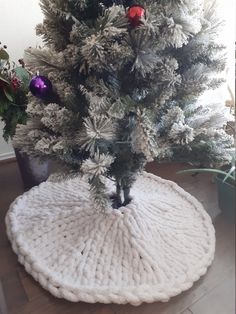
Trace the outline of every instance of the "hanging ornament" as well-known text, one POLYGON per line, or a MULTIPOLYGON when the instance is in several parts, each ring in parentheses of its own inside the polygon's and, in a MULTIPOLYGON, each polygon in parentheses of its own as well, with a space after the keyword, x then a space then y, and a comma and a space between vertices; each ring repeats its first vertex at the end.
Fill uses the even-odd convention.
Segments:
POLYGON ((32 94, 36 97, 42 99, 46 98, 51 95, 52 91, 52 84, 50 80, 46 77, 44 76, 38 75, 34 77, 33 77, 31 81, 30 82, 29 88, 32 94))
POLYGON ((145 17, 145 8, 140 5, 134 5, 130 7, 129 8, 127 13, 127 17, 130 23, 130 25, 132 28, 136 28, 137 27, 142 23, 141 20, 141 19, 145 17))

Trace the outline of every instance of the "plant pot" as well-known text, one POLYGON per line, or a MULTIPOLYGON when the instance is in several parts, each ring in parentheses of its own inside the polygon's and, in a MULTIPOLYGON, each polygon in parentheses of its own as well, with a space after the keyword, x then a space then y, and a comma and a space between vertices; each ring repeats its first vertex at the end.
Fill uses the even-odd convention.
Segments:
POLYGON ((38 158, 29 156, 25 153, 21 152, 16 148, 14 149, 15 153, 22 179, 25 191, 26 190, 28 190, 44 181, 46 181, 49 175, 49 160, 46 160, 42 161, 38 158))
POLYGON ((218 200, 219 206, 222 212, 222 213, 231 218, 234 218, 235 216, 235 186, 227 182, 223 182, 223 178, 221 175, 217 175, 215 178, 215 179, 217 186, 218 196, 218 200))

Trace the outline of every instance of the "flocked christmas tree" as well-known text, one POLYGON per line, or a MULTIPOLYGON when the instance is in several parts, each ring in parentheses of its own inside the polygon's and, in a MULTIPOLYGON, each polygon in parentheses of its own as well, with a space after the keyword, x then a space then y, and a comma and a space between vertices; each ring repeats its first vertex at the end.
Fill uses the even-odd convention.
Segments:
POLYGON ((37 34, 42 36, 46 44, 44 49, 27 49, 25 61, 28 68, 34 73, 40 72, 32 81, 30 88, 35 97, 31 96, 27 110, 29 117, 27 124, 18 127, 14 142, 17 147, 30 154, 41 156, 55 157, 63 162, 72 173, 81 173, 88 177, 91 188, 91 192, 97 208, 105 210, 112 199, 114 208, 130 203, 130 189, 137 175, 149 160, 177 160, 205 165, 214 163, 221 164, 228 161, 233 139, 222 130, 226 120, 224 104, 200 103, 198 99, 206 90, 218 88, 223 81, 218 74, 225 68, 224 47, 217 42, 217 31, 219 24, 212 5, 203 5, 202 0, 151 0, 141 1, 53 0, 40 0, 45 17, 43 23, 37 26, 37 34), (115 181, 116 193, 112 197, 107 194, 105 182, 108 178, 115 181))

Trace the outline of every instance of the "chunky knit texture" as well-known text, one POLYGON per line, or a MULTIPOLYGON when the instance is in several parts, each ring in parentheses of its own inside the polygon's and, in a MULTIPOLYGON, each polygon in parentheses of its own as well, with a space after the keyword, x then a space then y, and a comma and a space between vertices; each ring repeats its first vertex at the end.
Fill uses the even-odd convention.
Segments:
MULTIPOLYGON (((46 182, 17 198, 11 207, 6 217, 7 232, 13 248, 25 268, 41 285, 55 296, 72 301, 130 304, 137 305, 143 302, 165 301, 187 289, 206 272, 213 259, 215 246, 215 234, 211 219, 197 200, 174 183, 144 172, 136 182, 132 190, 133 200, 129 205, 105 214, 95 212, 89 197, 87 182, 80 178, 58 183, 52 182, 46 182)), ((114 187, 108 183, 110 190, 114 187)))

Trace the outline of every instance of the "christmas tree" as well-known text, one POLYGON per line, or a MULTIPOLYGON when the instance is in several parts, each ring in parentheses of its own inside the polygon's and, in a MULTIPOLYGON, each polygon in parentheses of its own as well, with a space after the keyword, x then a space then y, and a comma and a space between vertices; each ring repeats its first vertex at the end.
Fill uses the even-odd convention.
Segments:
POLYGON ((91 187, 91 193, 98 209, 104 210, 111 201, 115 208, 128 204, 131 200, 130 191, 138 173, 143 170, 146 163, 150 161, 176 160, 200 165, 223 164, 229 160, 233 139, 222 130, 227 121, 225 109, 223 104, 199 102, 199 98, 207 89, 216 89, 223 81, 219 74, 225 68, 224 45, 217 43, 217 32, 220 24, 212 5, 201 0, 141 0, 137 2, 127 1, 66 0, 41 0, 41 6, 45 16, 43 23, 37 26, 36 30, 46 44, 44 49, 27 49, 25 58, 26 66, 34 73, 40 72, 31 82, 30 88, 32 93, 27 109, 28 117, 27 124, 18 126, 14 142, 15 146, 32 155, 56 158, 66 165, 71 175, 80 173, 87 177, 91 187), (115 181, 116 193, 112 196, 106 192, 106 179, 115 181))

